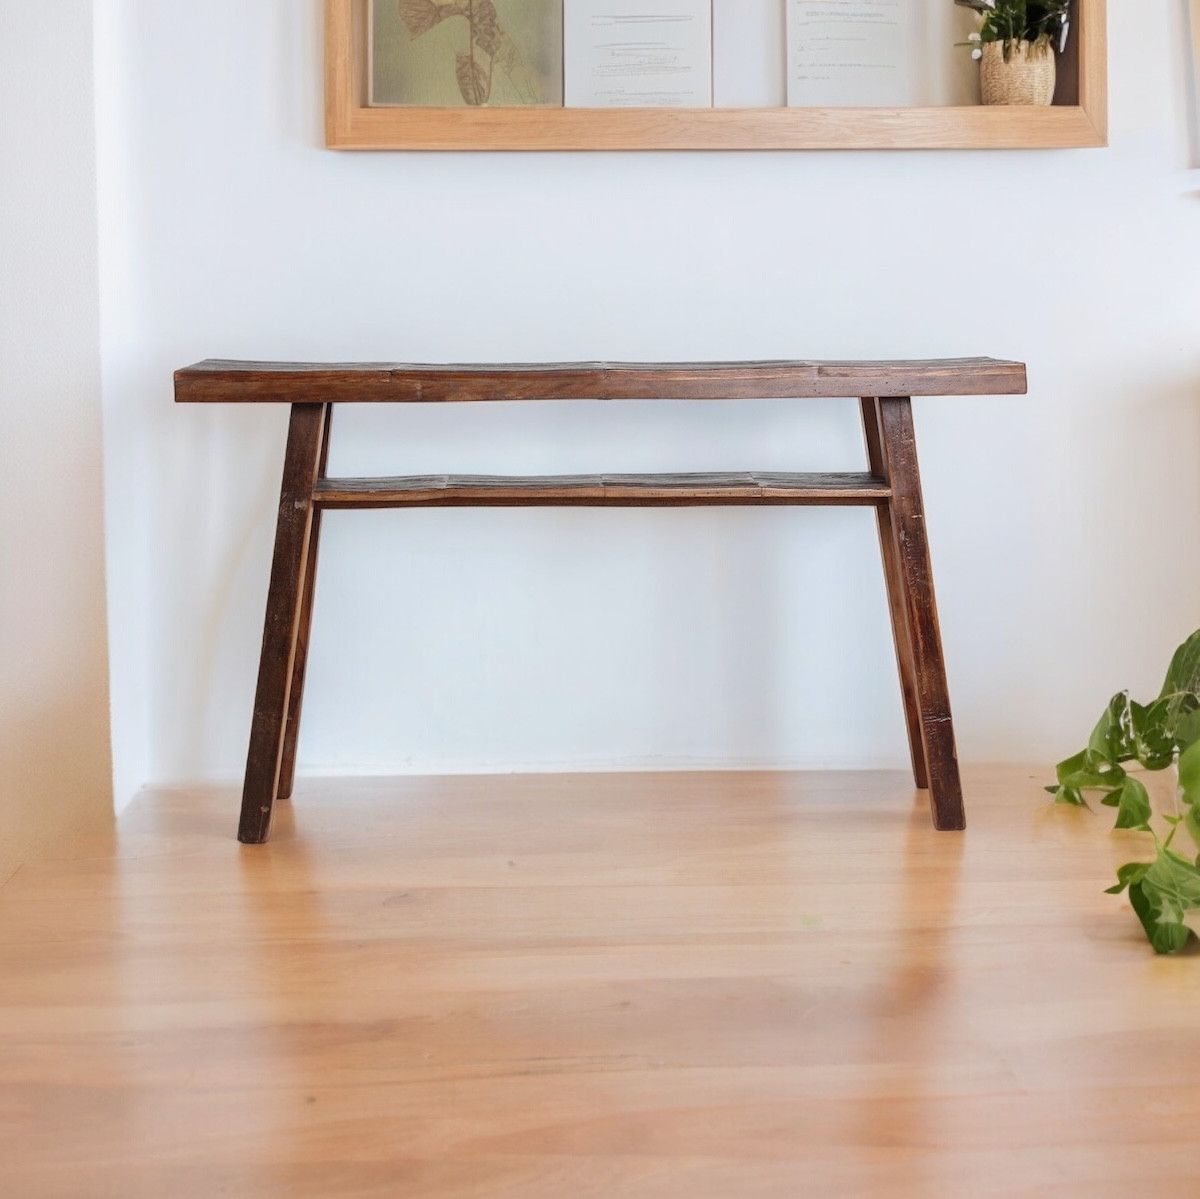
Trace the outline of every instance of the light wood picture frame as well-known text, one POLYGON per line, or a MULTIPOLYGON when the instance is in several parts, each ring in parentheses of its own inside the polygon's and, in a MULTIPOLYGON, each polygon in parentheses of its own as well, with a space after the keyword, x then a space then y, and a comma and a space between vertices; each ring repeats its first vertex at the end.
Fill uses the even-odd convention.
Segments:
POLYGON ((367 105, 367 0, 325 0, 325 90, 326 146, 344 150, 482 150, 499 151, 610 150, 990 149, 1079 148, 1107 145, 1106 0, 1075 0, 1072 36, 1060 62, 1059 100, 1051 107, 968 106, 925 108, 591 109, 571 108, 374 108, 367 105))
MULTIPOLYGON (((1193 119, 1193 143, 1200 143, 1200 0, 1190 0, 1189 7, 1190 43, 1191 47, 1190 64, 1192 95, 1194 104, 1193 119)), ((1195 145, 1193 151, 1193 167, 1200 161, 1200 145, 1195 145)))

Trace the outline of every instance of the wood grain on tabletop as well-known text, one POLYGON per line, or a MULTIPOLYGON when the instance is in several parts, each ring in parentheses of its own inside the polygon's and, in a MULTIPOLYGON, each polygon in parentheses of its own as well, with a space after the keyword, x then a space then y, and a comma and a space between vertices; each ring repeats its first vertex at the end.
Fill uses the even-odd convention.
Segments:
POLYGON ((180 402, 465 402, 518 400, 725 399, 822 398, 874 396, 971 395, 1025 394, 1027 373, 1023 363, 984 358, 961 359, 830 362, 581 363, 436 365, 388 363, 283 363, 206 360, 175 372, 175 399, 180 402))

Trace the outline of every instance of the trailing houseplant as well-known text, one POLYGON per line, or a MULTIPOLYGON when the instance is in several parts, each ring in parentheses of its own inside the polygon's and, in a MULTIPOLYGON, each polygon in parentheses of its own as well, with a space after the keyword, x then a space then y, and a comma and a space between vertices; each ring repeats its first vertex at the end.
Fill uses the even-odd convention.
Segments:
POLYGON ((984 104, 1021 104, 1048 105, 1052 102, 1055 84, 1055 47, 1061 52, 1065 47, 1069 28, 1070 0, 955 0, 959 5, 970 8, 982 16, 980 30, 970 35, 967 45, 972 46, 972 56, 981 60, 981 90, 984 104))
POLYGON ((1200 850, 1200 632, 1195 632, 1174 654, 1158 697, 1146 706, 1133 701, 1127 692, 1119 692, 1110 701, 1083 750, 1057 765, 1057 783, 1046 788, 1058 803, 1086 806, 1087 793, 1099 794, 1101 804, 1116 808, 1115 828, 1141 830, 1153 838, 1153 860, 1122 865, 1110 893, 1129 892, 1130 901, 1155 952, 1165 954, 1182 951, 1196 934, 1188 924, 1200 915, 1200 856, 1191 859, 1172 846, 1182 826, 1200 850), (1176 811, 1161 816, 1168 830, 1163 837, 1152 826, 1153 812, 1147 787, 1125 768, 1131 761, 1149 772, 1177 768, 1176 811))

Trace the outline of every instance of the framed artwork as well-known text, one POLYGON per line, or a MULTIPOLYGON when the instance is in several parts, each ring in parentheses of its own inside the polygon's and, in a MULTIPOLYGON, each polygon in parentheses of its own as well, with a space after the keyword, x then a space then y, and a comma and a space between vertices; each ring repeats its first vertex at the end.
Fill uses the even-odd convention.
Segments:
MULTIPOLYGON (((599 0, 325 0, 325 145, 342 150, 440 150, 543 151, 568 150, 1030 149, 1102 146, 1107 143, 1106 0, 1072 0, 1071 39, 1058 61, 1058 87, 1052 107, 989 106, 923 95, 908 104, 887 103, 884 96, 869 107, 839 105, 837 95, 796 95, 788 107, 784 92, 784 0, 713 0, 713 107, 671 104, 661 99, 664 88, 648 89, 643 104, 597 95, 578 106, 564 102, 563 4, 595 3, 599 0)), ((665 66, 670 74, 686 58, 687 46, 659 36, 665 48, 648 64, 632 63, 628 53, 600 44, 590 69, 602 73, 665 66)), ((646 20, 675 13, 672 1, 646 7, 646 20)), ((894 0, 854 0, 863 10, 886 11, 894 0)), ((844 13, 851 0, 838 0, 837 11, 844 13)))
POLYGON ((480 107, 561 106, 563 101, 562 0, 370 0, 369 23, 370 42, 369 63, 370 103, 374 106, 480 107))

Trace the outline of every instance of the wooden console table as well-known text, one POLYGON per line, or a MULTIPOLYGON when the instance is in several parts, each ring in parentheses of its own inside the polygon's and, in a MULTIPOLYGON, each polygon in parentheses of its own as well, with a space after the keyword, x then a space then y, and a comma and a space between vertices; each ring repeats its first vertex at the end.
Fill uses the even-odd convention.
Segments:
POLYGON ((321 514, 326 509, 515 506, 867 505, 875 508, 916 786, 930 791, 934 825, 943 830, 963 829, 965 820, 925 526, 910 397, 934 395, 1025 394, 1025 365, 988 358, 934 361, 442 366, 383 364, 293 364, 205 361, 175 373, 175 397, 180 402, 278 402, 292 405, 238 837, 247 844, 267 841, 274 801, 292 795, 314 590, 321 514), (536 477, 430 476, 395 478, 330 479, 325 475, 333 407, 346 402, 442 403, 547 400, 721 400, 852 397, 860 401, 868 470, 860 473, 750 473, 536 477))

